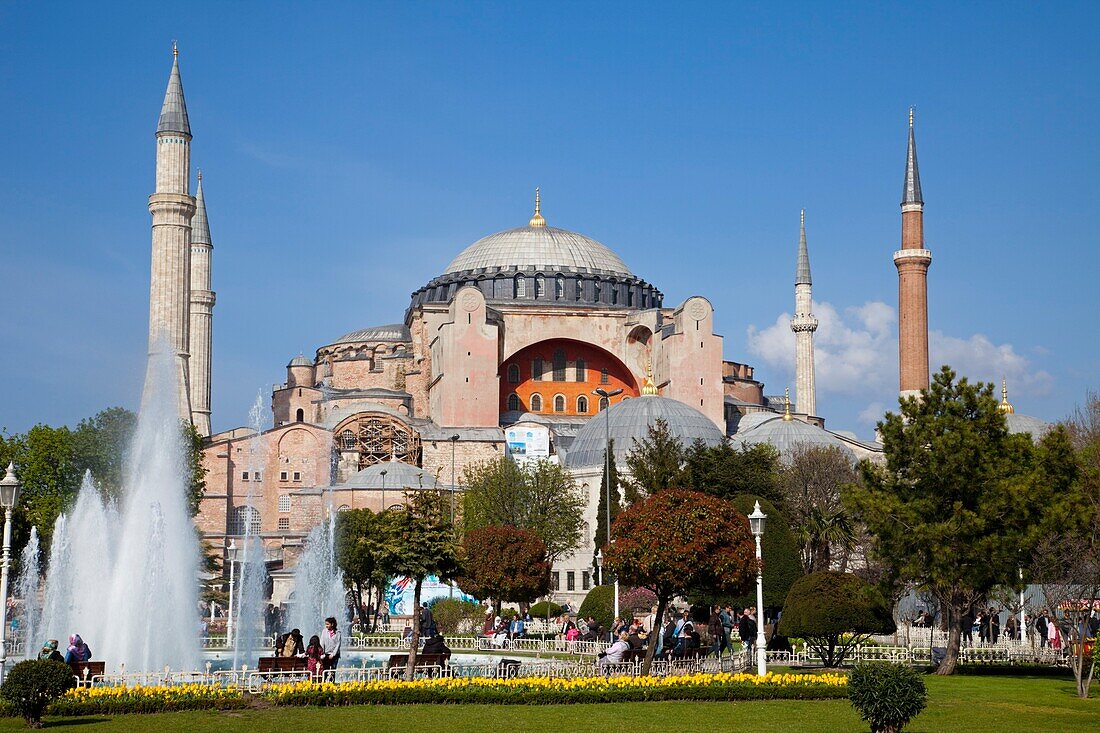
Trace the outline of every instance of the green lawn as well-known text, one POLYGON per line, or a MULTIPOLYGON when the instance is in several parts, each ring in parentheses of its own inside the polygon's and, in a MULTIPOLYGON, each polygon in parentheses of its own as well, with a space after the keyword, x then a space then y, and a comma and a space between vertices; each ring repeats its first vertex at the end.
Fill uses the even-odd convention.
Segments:
MULTIPOLYGON (((699 731, 757 730, 763 732, 868 731, 846 701, 776 701, 768 702, 718 703, 671 702, 559 706, 432 706, 320 708, 287 708, 226 712, 197 712, 47 720, 47 724, 62 725, 86 733, 118 731, 153 731, 163 733, 204 730, 216 732, 294 730, 308 731, 357 729, 372 730, 438 731, 444 725, 447 733, 482 733, 505 730, 565 730, 634 733, 666 733, 670 730, 699 731)), ((980 677, 926 677, 930 696, 929 707, 906 730, 910 733, 930 733, 967 731, 1088 732, 1100 731, 1100 700, 1077 700, 1072 680, 1043 678, 980 677)), ((21 721, 0 719, 0 732, 24 729, 21 721)))

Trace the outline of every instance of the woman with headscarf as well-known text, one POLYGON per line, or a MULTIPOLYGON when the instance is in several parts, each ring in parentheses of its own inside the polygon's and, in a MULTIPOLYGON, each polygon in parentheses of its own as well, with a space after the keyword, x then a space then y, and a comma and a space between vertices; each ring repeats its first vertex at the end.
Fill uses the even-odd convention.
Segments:
POLYGON ((295 657, 305 653, 304 639, 299 629, 295 628, 287 636, 279 652, 279 656, 284 657, 295 657))
POLYGON ((91 658, 91 652, 89 647, 82 639, 79 634, 74 633, 69 638, 69 645, 64 660, 67 663, 89 661, 91 658))
POLYGON ((38 659, 41 660, 47 660, 61 662, 65 662, 64 658, 58 650, 59 641, 55 639, 51 639, 45 644, 39 654, 38 659))

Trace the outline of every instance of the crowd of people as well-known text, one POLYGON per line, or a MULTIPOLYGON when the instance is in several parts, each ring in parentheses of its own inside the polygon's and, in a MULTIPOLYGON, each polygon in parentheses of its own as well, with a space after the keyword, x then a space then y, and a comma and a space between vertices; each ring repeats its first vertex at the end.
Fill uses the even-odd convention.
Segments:
POLYGON ((288 632, 276 636, 274 651, 275 657, 305 659, 308 671, 319 676, 325 671, 336 668, 340 660, 342 644, 342 636, 334 617, 327 617, 325 621, 325 628, 320 634, 311 636, 308 644, 304 643, 304 639, 299 629, 295 628, 288 632))

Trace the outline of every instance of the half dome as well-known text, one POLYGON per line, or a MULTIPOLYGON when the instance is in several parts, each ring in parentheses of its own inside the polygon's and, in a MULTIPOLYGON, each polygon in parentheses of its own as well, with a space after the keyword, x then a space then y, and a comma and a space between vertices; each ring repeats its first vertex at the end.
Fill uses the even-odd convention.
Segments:
POLYGON ((792 451, 800 447, 807 448, 837 448, 854 464, 856 460, 855 453, 839 438, 824 429, 797 419, 785 419, 783 415, 770 414, 770 418, 757 422, 743 431, 739 424, 737 433, 729 439, 734 447, 767 444, 773 446, 784 460, 789 460, 792 451))
POLYGON ((625 466, 625 458, 634 449, 635 441, 647 439, 649 429, 660 419, 666 423, 670 432, 686 448, 697 440, 702 440, 708 446, 717 446, 726 438, 713 421, 697 410, 677 400, 665 397, 644 395, 619 402, 595 415, 578 433, 570 445, 565 458, 566 465, 572 469, 603 464, 608 428, 614 445, 614 458, 621 471, 625 466))
POLYGON ((527 226, 495 233, 478 240, 461 252, 447 267, 446 274, 476 270, 523 269, 553 270, 607 273, 628 276, 633 275, 620 257, 600 242, 575 232, 547 226, 527 226))

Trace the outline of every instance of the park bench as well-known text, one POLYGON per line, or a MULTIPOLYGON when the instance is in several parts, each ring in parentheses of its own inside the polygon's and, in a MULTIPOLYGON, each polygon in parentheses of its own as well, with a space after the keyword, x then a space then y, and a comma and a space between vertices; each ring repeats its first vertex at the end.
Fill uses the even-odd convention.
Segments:
POLYGON ((84 661, 82 662, 72 662, 68 663, 74 675, 82 683, 89 683, 97 676, 102 677, 105 673, 105 661, 84 661))
POLYGON ((263 673, 288 672, 303 672, 308 670, 307 658, 291 657, 260 657, 258 661, 258 672, 263 673))

